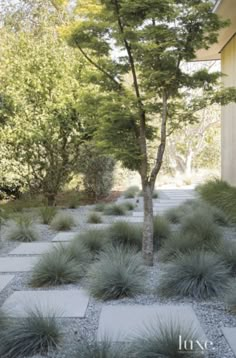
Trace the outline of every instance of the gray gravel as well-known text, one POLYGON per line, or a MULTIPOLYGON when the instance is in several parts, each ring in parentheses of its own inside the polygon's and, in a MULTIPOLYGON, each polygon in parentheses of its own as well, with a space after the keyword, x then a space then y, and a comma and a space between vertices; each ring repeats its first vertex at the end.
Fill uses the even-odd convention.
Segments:
MULTIPOLYGON (((236 317, 226 311, 223 302, 217 300, 213 300, 205 302, 198 302, 191 299, 161 299, 152 293, 153 289, 157 283, 161 267, 156 258, 154 267, 147 268, 148 276, 146 293, 135 298, 127 298, 117 301, 108 301, 110 305, 125 304, 129 305, 134 304, 150 305, 155 303, 166 304, 191 304, 203 328, 208 339, 212 341, 214 345, 209 357, 213 358, 233 358, 234 356, 223 335, 221 330, 221 326, 236 327, 236 317)), ((85 318, 77 319, 58 319, 58 322, 64 334, 64 339, 63 344, 59 351, 48 354, 47 358, 72 358, 77 350, 78 342, 85 337, 90 340, 95 339, 98 326, 99 317, 102 307, 106 303, 90 298, 85 318)), ((0 293, 0 306, 14 291, 31 289, 28 285, 30 277, 30 273, 17 273, 13 281, 0 293)), ((76 220, 77 226, 73 228, 73 232, 78 232, 87 227, 87 216, 94 206, 88 206, 75 209, 68 209, 67 212, 72 214, 76 220)), ((47 226, 37 223, 36 227, 39 233, 41 241, 51 241, 56 233, 47 226)), ((5 256, 10 251, 18 245, 18 243, 5 241, 0 249, 0 255, 5 256)), ((228 228, 223 230, 225 238, 236 239, 235 228, 228 228)), ((82 280, 79 284, 60 286, 60 289, 68 290, 85 286, 82 280)), ((112 223, 113 217, 103 217, 103 223, 112 223)), ((3 228, 1 234, 4 239, 7 228, 3 228)), ((38 355, 31 358, 42 358, 38 355)), ((51 289, 57 289, 57 287, 51 289)))

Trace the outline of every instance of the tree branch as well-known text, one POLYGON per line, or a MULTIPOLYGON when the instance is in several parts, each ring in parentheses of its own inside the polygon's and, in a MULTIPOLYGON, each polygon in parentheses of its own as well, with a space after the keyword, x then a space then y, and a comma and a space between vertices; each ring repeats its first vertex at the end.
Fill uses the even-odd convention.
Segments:
POLYGON ((77 44, 77 46, 79 50, 89 63, 91 64, 97 69, 101 72, 107 77, 116 85, 119 90, 123 90, 123 88, 121 84, 109 73, 98 64, 92 59, 91 59, 85 51, 77 44))

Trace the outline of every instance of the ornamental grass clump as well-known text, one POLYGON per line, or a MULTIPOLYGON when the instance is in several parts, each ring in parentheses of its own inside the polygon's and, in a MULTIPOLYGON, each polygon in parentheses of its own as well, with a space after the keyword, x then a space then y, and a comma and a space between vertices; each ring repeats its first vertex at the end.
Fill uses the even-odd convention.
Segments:
POLYGON ((124 203, 123 206, 125 210, 131 211, 135 209, 135 206, 132 202, 128 201, 124 203))
POLYGON ((53 219, 57 213, 57 209, 54 207, 48 206, 47 206, 40 208, 39 211, 40 220, 42 224, 46 225, 50 224, 53 219))
POLYGON ((0 337, 0 354, 1 358, 15 358, 33 356, 37 354, 44 355, 59 347, 62 341, 62 333, 58 325, 54 316, 46 317, 36 309, 27 314, 27 317, 16 319, 18 320, 12 320, 1 334, 0 337))
POLYGON ((189 358, 194 357, 198 358, 203 357, 202 351, 196 343, 197 339, 200 343, 203 337, 193 325, 189 323, 181 323, 173 319, 170 319, 166 321, 162 321, 157 317, 158 324, 155 326, 154 322, 136 337, 131 344, 131 357, 149 358, 153 357, 168 358, 189 358), (187 349, 185 349, 184 345, 180 346, 180 335, 183 342, 194 342, 191 348, 188 343, 187 349))
POLYGON ((161 216, 156 216, 155 218, 154 216, 153 226, 154 224, 153 231, 154 249, 159 249, 162 245, 164 241, 170 237, 171 233, 170 225, 168 221, 165 217, 161 216))
POLYGON ((47 253, 43 254, 39 260, 36 264, 33 269, 30 284, 34 287, 40 287, 60 285, 74 283, 78 281, 85 273, 85 267, 83 263, 73 257, 72 257, 70 249, 67 252, 67 247, 60 246, 62 247, 54 248, 47 253))
POLYGON ((91 229, 84 233, 80 234, 76 236, 74 241, 78 241, 79 242, 92 254, 96 254, 105 249, 109 243, 108 239, 108 235, 106 231, 104 230, 95 229, 93 230, 91 229))
POLYGON ((128 353, 127 356, 123 346, 115 344, 106 339, 105 339, 101 342, 96 341, 90 342, 86 339, 82 339, 79 343, 77 347, 76 352, 73 358, 129 358, 128 353))
POLYGON ((67 231, 71 230, 74 225, 75 227, 75 223, 73 217, 69 214, 64 212, 60 212, 54 217, 51 223, 51 228, 57 231, 67 231))
POLYGON ((98 203, 97 205, 96 203, 94 210, 98 212, 103 212, 105 208, 106 204, 104 203, 98 203))
POLYGON ((102 219, 101 215, 100 215, 95 212, 93 212, 89 214, 87 221, 87 223, 95 224, 99 224, 102 223, 102 219))
POLYGON ((139 251, 142 247, 142 227, 139 225, 130 223, 123 221, 119 221, 114 223, 113 223, 108 230, 108 237, 110 241, 114 245, 122 245, 130 247, 137 248, 139 251))
POLYGON ((194 241, 198 243, 200 248, 204 249, 208 249, 216 246, 220 244, 221 240, 222 234, 221 230, 215 222, 212 214, 206 210, 202 208, 194 211, 183 219, 180 229, 180 235, 189 237, 189 239, 194 241))
POLYGON ((33 224, 32 219, 32 218, 25 215, 21 215, 17 217, 16 217, 13 223, 10 223, 8 229, 6 236, 7 239, 12 241, 29 242, 37 241, 39 239, 39 235, 36 229, 33 224))
POLYGON ((141 258, 134 250, 122 247, 111 247, 106 251, 101 253, 98 261, 93 264, 88 272, 88 288, 91 295, 97 298, 104 300, 119 299, 125 297, 133 297, 143 292, 145 288, 146 271, 141 258))
POLYGON ((113 216, 123 216, 127 213, 126 212, 125 208, 121 205, 114 204, 112 205, 107 205, 104 210, 104 214, 106 215, 113 216))
POLYGON ((209 298, 222 296, 228 288, 230 277, 230 270, 222 259, 217 254, 201 251, 195 251, 185 254, 180 254, 170 263, 165 266, 159 280, 159 284, 157 290, 158 294, 167 297, 177 296, 184 297, 192 297, 196 299, 209 299, 209 298))
POLYGON ((230 288, 226 294, 224 298, 227 310, 234 314, 236 314, 236 282, 233 282, 230 288))
POLYGON ((124 197, 128 199, 135 198, 135 197, 139 191, 139 187, 137 186, 130 186, 124 193, 124 197))
POLYGON ((222 240, 221 244, 216 248, 216 252, 224 261, 230 268, 232 272, 232 274, 236 275, 236 242, 229 240, 225 240, 227 239, 223 240, 222 240))

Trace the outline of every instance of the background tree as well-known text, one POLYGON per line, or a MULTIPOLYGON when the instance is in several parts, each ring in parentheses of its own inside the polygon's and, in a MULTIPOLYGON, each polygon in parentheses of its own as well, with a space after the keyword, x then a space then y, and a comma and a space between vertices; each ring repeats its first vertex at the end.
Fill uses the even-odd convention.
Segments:
MULTIPOLYGON (((34 192, 43 192, 47 198, 49 205, 53 203, 58 192, 78 167, 78 157, 81 143, 86 139, 85 126, 78 109, 80 97, 84 90, 81 84, 82 71, 84 63, 76 51, 70 48, 58 38, 55 23, 46 22, 44 12, 42 17, 40 12, 35 16, 34 31, 30 32, 31 26, 21 27, 19 23, 16 32, 8 14, 7 23, 1 30, 2 43, 1 48, 0 79, 1 86, 0 93, 4 93, 3 104, 0 111, 0 117, 5 121, 5 126, 0 132, 2 152, 1 167, 4 166, 18 177, 22 178, 26 181, 29 188, 34 192)), ((24 20, 26 25, 32 20, 29 15, 30 21, 24 20)), ((23 9, 19 14, 24 15, 23 9)), ((49 15, 51 20, 50 10, 49 15)))
MULTIPOLYGON (((161 168, 167 139, 179 126, 185 126, 197 120, 195 113, 215 101, 230 101, 235 94, 233 90, 214 92, 212 85, 216 83, 219 77, 219 73, 210 73, 206 70, 201 70, 191 74, 185 71, 182 65, 186 62, 194 59, 196 50, 207 47, 217 41, 217 32, 225 23, 212 13, 212 2, 203 0, 118 0, 84 1, 80 0, 75 10, 76 16, 76 21, 63 31, 70 44, 79 50, 84 57, 96 70, 95 80, 101 87, 101 91, 96 97, 95 108, 99 115, 99 120, 95 125, 97 142, 106 150, 111 153, 127 167, 138 171, 141 177, 144 201, 143 258, 150 266, 153 262, 153 214, 152 193, 154 189, 156 178, 161 168), (187 95, 188 91, 198 88, 202 89, 201 94, 190 102, 187 95), (159 141, 154 159, 150 153, 150 144, 153 139, 158 137, 159 141), (130 87, 128 84, 127 77, 132 78, 130 87)), ((91 98, 86 97, 91 106, 91 98)))

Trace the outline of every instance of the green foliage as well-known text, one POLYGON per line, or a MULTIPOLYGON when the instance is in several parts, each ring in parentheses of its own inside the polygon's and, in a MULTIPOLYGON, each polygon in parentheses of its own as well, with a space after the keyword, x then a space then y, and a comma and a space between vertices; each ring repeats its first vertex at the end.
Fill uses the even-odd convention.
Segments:
POLYGON ((134 357, 150 358, 151 357, 176 358, 182 358, 180 357, 189 358, 193 357, 199 358, 203 356, 202 352, 199 348, 195 342, 192 352, 185 350, 183 346, 181 351, 179 348, 179 336, 181 335, 182 339, 187 342, 191 341, 196 342, 196 340, 201 341, 202 336, 192 325, 185 323, 181 323, 173 320, 165 322, 161 321, 157 316, 157 321, 159 320, 157 327, 156 328, 154 322, 151 327, 146 327, 146 331, 140 332, 140 336, 135 339, 131 344, 131 351, 134 357))
POLYGON ((70 252, 67 251, 67 248, 62 246, 63 247, 55 248, 47 253, 43 254, 33 269, 31 280, 30 284, 34 287, 39 287, 61 285, 65 284, 74 283, 78 281, 84 274, 85 270, 83 263, 71 257, 70 252))
POLYGON ((42 223, 46 225, 50 224, 57 212, 57 209, 54 207, 53 207, 46 206, 39 209, 39 215, 42 223))
POLYGON ((9 224, 6 236, 8 240, 14 241, 27 242, 31 242, 35 241, 39 239, 39 237, 38 233, 32 223, 32 219, 29 216, 21 215, 15 218, 15 222, 9 224))
POLYGON ((27 317, 12 321, 1 333, 0 338, 0 349, 1 357, 9 357, 11 358, 26 357, 39 354, 44 355, 56 348, 58 348, 62 340, 62 333, 58 325, 54 316, 48 317, 44 317, 41 312, 37 309, 28 313, 27 317))
POLYGON ((122 205, 114 204, 109 204, 111 205, 107 205, 104 210, 104 215, 115 216, 122 216, 126 214, 124 207, 122 205))
POLYGON ((169 223, 164 217, 160 216, 156 216, 155 218, 154 216, 153 225, 154 225, 153 229, 154 229, 153 235, 154 243, 154 247, 155 249, 159 249, 162 245, 164 241, 165 240, 169 238, 171 234, 171 231, 169 223))
POLYGON ((145 274, 145 270, 142 264, 141 257, 133 250, 120 247, 112 248, 111 246, 106 252, 102 252, 98 261, 93 264, 88 273, 88 289, 92 296, 105 300, 114 299, 119 299, 125 297, 133 297, 144 291, 145 274))
POLYGON ((68 208, 71 209, 76 209, 79 205, 79 198, 77 197, 73 197, 71 198, 70 199, 68 204, 68 208))
POLYGON ((90 342, 85 339, 82 339, 78 345, 77 351, 73 358, 127 358, 129 357, 125 355, 125 351, 124 349, 121 345, 117 346, 116 347, 114 343, 112 344, 109 340, 105 340, 101 342, 97 342, 97 341, 90 342))
MULTIPOLYGON (((46 23, 52 13, 49 9, 45 12, 45 4, 42 10, 38 7, 34 12, 34 24, 41 22, 41 27, 35 32, 23 25, 15 37, 15 26, 13 25, 14 31, 6 26, 1 28, 2 48, 2 59, 0 67, 0 79, 2 86, 1 90, 11 99, 13 111, 3 111, 8 116, 4 128, 0 129, 1 145, 1 152, 4 153, 5 169, 7 175, 13 173, 16 178, 14 185, 18 189, 17 180, 33 192, 43 192, 51 205, 54 201, 56 195, 78 167, 78 157, 79 149, 84 137, 85 128, 78 110, 78 104, 80 100, 82 91, 81 86, 81 67, 83 63, 80 56, 62 42, 56 35, 55 28, 56 24, 46 23)), ((32 15, 28 6, 28 19, 32 15)))
POLYGON ((112 188, 113 182, 113 175, 115 163, 113 159, 109 156, 105 155, 95 146, 91 144, 86 144, 80 154, 80 171, 83 175, 83 183, 85 190, 86 194, 91 198, 96 200, 101 197, 107 196, 112 188))
POLYGON ((71 215, 64 212, 60 212, 54 217, 51 223, 51 227, 55 230, 60 231, 67 231, 72 229, 72 228, 75 224, 73 217, 71 215))
POLYGON ((159 280, 158 293, 166 297, 177 296, 185 297, 186 296, 192 297, 196 299, 206 299, 223 295, 229 284, 230 270, 219 256, 215 254, 202 251, 193 251, 186 254, 180 254, 170 263, 165 266, 162 274, 159 280))
POLYGON ((202 198, 211 205, 216 207, 220 209, 220 210, 224 212, 229 221, 236 222, 236 189, 224 181, 216 179, 217 180, 212 180, 204 184, 200 185, 197 189, 202 198))
POLYGON ((111 242, 115 245, 122 245, 130 247, 137 248, 139 251, 142 247, 142 227, 138 225, 133 224, 123 221, 118 221, 120 222, 116 222, 111 225, 108 231, 108 236, 111 242))
POLYGON ((137 186, 130 186, 124 193, 124 197, 128 199, 135 198, 135 197, 139 191, 139 187, 137 186))
POLYGON ((90 253, 95 254, 99 253, 100 251, 105 249, 107 246, 109 242, 108 243, 107 233, 103 230, 95 229, 93 230, 89 230, 84 233, 80 234, 76 237, 74 241, 78 240, 90 253))
POLYGON ((201 248, 208 248, 213 246, 213 245, 217 246, 220 242, 222 234, 220 229, 215 223, 212 214, 208 211, 201 208, 194 211, 183 219, 180 230, 180 235, 189 237, 192 241, 198 242, 201 248))
POLYGON ((95 213, 90 213, 87 220, 88 223, 97 224, 103 223, 102 222, 102 220, 101 215, 98 214, 94 212, 95 213))

